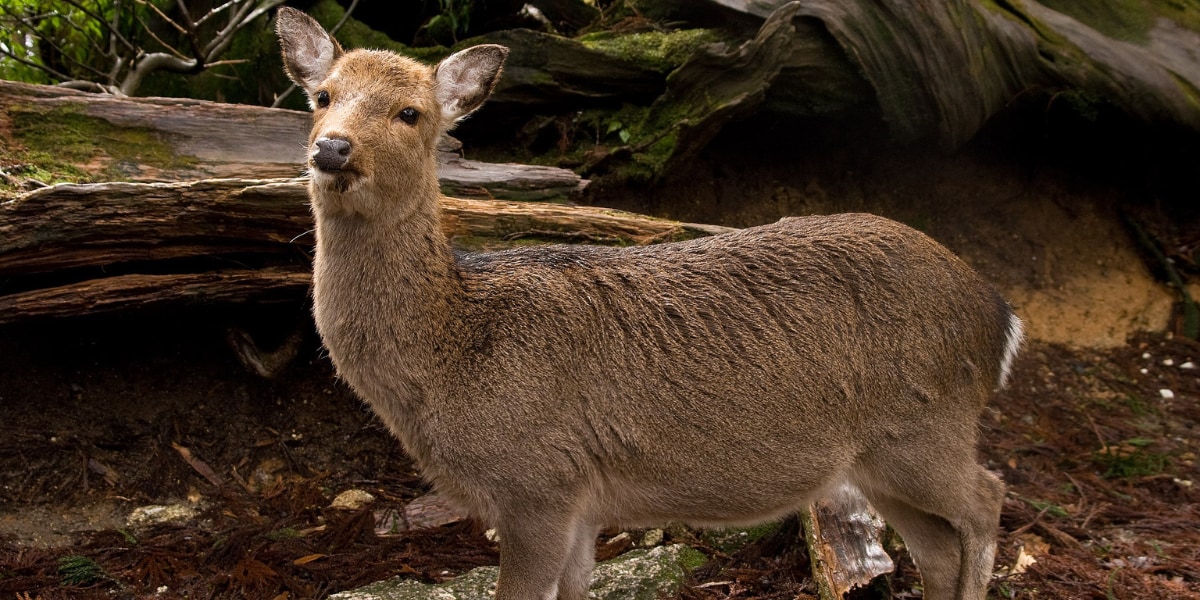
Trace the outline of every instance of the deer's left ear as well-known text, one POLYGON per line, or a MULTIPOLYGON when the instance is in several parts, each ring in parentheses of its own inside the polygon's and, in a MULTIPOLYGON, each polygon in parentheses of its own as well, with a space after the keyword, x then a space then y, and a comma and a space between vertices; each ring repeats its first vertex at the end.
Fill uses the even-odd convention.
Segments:
POLYGON ((458 52, 448 57, 438 64, 435 71, 436 87, 436 98, 441 107, 443 129, 449 130, 456 122, 479 108, 490 95, 500 77, 504 63, 509 51, 506 47, 490 44, 475 46, 458 52))

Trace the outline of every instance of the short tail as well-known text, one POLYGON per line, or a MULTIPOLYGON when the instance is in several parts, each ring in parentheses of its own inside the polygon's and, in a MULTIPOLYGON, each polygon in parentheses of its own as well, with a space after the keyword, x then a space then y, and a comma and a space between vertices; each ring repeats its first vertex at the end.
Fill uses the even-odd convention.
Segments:
POLYGON ((1022 320, 1014 314, 1010 313, 1004 350, 1000 365, 1000 372, 997 390, 1006 387, 1011 374, 1011 370, 1024 339, 1024 328, 1022 320))

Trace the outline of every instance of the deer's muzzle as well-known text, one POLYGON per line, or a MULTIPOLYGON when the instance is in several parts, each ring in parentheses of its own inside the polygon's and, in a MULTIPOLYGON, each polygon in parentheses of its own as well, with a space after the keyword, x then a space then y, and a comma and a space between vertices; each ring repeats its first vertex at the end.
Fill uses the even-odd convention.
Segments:
POLYGON ((349 160, 352 148, 348 139, 323 137, 314 142, 315 150, 311 157, 312 162, 319 170, 330 172, 341 171, 349 160))

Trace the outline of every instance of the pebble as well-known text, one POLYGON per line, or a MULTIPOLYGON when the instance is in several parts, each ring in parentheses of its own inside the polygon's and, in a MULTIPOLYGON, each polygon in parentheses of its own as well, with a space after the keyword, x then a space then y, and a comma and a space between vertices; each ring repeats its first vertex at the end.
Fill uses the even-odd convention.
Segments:
POLYGON ((1189 369, 1187 370, 1195 369, 1196 367, 1195 363, 1191 361, 1187 361, 1179 365, 1179 369, 1189 369))
POLYGON ((1173 398, 1176 396, 1172 390, 1163 388, 1159 390, 1160 396, 1164 399, 1168 400, 1173 398))
POLYGON ((358 489, 349 489, 337 495, 328 507, 335 509, 357 510, 375 501, 375 497, 366 491, 358 489))
POLYGON ((1142 354, 1142 358, 1145 359, 1150 359, 1152 356, 1149 352, 1145 352, 1142 354))
POLYGON ((1174 363, 1173 359, 1167 358, 1162 361, 1162 364, 1169 367, 1174 365, 1174 363))
POLYGON ((657 546, 663 542, 664 536, 664 531, 661 529, 651 529, 646 531, 641 540, 640 545, 643 547, 650 547, 657 546))
POLYGON ((197 513, 197 509, 191 506, 183 504, 174 504, 170 505, 152 505, 139 507, 133 510, 127 519, 128 527, 140 527, 169 522, 182 522, 194 518, 197 513))

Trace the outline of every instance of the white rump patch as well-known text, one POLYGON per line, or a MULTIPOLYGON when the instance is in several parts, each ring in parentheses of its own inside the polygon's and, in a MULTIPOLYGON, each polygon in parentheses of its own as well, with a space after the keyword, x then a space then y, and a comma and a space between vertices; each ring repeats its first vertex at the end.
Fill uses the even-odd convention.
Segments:
POLYGON ((1000 375, 998 385, 999 390, 1005 387, 1011 374, 1011 368, 1017 356, 1024 339, 1024 329, 1022 321, 1013 313, 1010 318, 1004 352, 1000 365, 1000 375))

